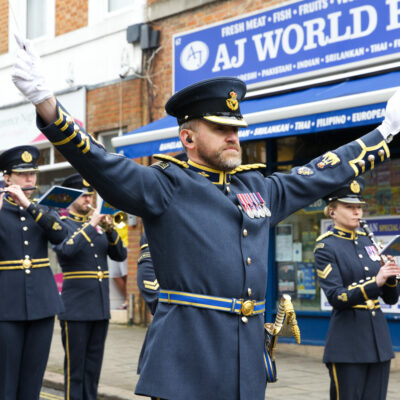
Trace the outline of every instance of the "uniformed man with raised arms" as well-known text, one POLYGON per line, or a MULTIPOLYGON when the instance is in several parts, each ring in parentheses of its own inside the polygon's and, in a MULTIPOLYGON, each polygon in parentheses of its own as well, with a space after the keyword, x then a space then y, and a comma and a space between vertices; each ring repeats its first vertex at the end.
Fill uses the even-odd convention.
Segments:
POLYGON ((288 174, 276 173, 264 178, 261 164, 242 165, 238 129, 247 125, 242 117, 239 105, 246 92, 246 85, 237 78, 216 78, 194 84, 173 95, 166 105, 167 113, 176 117, 180 126, 180 139, 188 154, 188 162, 160 155, 159 162, 150 167, 139 165, 124 157, 108 153, 81 128, 54 97, 39 69, 38 60, 29 42, 22 42, 13 73, 13 82, 37 107, 39 128, 80 173, 96 188, 105 200, 120 209, 143 218, 160 290, 159 301, 149 334, 136 394, 170 400, 263 400, 265 395, 266 373, 264 362, 264 319, 265 303, 267 280, 268 246, 270 228, 291 214, 327 194, 353 177, 378 165, 389 157, 388 139, 400 129, 400 92, 389 102, 385 121, 381 126, 356 141, 329 152, 301 167, 295 167, 288 174))

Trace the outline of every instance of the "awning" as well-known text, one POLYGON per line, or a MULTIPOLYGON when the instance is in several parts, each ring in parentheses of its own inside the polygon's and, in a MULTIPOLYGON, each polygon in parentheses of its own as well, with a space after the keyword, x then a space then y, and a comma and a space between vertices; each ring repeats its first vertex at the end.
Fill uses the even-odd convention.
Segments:
MULTIPOLYGON (((400 70, 381 75, 345 81, 340 83, 262 98, 245 100, 241 104, 242 113, 249 124, 249 128, 239 129, 240 141, 254 140, 277 137, 304 134, 335 129, 340 129, 365 125, 376 124, 383 120, 386 102, 400 84, 400 70)), ((154 154, 178 151, 182 149, 178 135, 178 127, 175 119, 167 116, 157 121, 113 139, 112 142, 118 153, 123 154, 130 158, 135 158, 154 154)))

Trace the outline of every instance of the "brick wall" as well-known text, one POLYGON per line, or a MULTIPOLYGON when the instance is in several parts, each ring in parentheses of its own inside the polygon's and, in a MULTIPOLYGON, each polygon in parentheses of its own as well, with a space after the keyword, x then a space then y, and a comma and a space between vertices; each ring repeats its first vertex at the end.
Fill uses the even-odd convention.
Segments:
POLYGON ((55 35, 58 36, 81 28, 87 26, 88 22, 88 0, 56 0, 55 21, 55 35))
POLYGON ((9 11, 9 4, 8 0, 0 0, 0 54, 4 54, 8 52, 8 37, 9 23, 8 19, 9 11))
MULTIPOLYGON (((163 48, 157 55, 154 62, 154 69, 157 73, 154 78, 154 84, 158 87, 157 95, 153 102, 153 107, 152 111, 155 119, 161 118, 164 114, 164 106, 171 94, 172 90, 172 35, 190 30, 206 25, 212 24, 227 19, 243 15, 257 10, 261 10, 282 3, 282 0, 222 0, 169 17, 152 23, 153 28, 161 30, 160 44, 163 48)), ((147 0, 153 4, 158 2, 162 2, 162 0, 147 0)))

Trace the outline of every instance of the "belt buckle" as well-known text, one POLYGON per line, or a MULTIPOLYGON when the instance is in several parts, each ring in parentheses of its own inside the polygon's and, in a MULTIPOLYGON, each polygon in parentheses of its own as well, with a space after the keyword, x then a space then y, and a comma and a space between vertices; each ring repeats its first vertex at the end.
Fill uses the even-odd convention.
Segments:
POLYGON ((251 300, 242 301, 244 300, 242 300, 241 310, 240 310, 242 315, 246 316, 250 316, 253 315, 254 311, 254 304, 255 302, 251 300))
POLYGON ((375 302, 373 300, 369 299, 366 301, 366 305, 369 310, 371 310, 375 308, 375 302))

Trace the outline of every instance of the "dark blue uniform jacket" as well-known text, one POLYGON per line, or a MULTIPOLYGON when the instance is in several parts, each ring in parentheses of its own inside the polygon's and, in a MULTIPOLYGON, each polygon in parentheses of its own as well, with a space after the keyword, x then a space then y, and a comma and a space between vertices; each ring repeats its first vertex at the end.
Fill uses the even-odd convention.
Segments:
POLYGON ((48 241, 55 243, 61 242, 66 235, 57 216, 53 215, 46 209, 31 204, 26 210, 14 203, 11 197, 6 196, 3 202, 3 206, 0 212, 0 291, 1 295, 0 308, 0 321, 12 321, 35 320, 53 316, 63 309, 60 297, 50 266, 48 255, 48 241))
POLYGON ((158 298, 159 290, 160 286, 156 277, 146 234, 143 234, 140 241, 140 252, 137 263, 138 268, 137 273, 137 283, 141 294, 146 303, 149 307, 154 316, 158 302, 158 298))
MULTIPOLYGON (((362 138, 314 160, 305 166, 293 168, 289 174, 278 173, 265 177, 259 171, 260 165, 242 166, 228 173, 205 168, 190 161, 186 162, 163 156, 161 161, 150 167, 142 166, 120 155, 110 154, 68 117, 67 112, 58 106, 59 119, 47 127, 38 119, 38 127, 105 200, 120 209, 143 218, 158 282, 161 289, 173 290, 220 297, 261 301, 265 298, 267 282, 268 244, 270 228, 284 218, 329 193, 353 177, 385 160, 389 155, 389 150, 380 132, 376 130, 362 138), (271 217, 252 218, 246 213, 236 194, 258 192, 271 212, 271 217), (368 155, 374 155, 374 161, 368 161, 368 155)), ((246 319, 231 313, 186 306, 159 303, 150 328, 140 376, 135 393, 176 400, 264 400, 266 376, 263 357, 264 339, 264 314, 256 314, 246 319)))
POLYGON ((315 248, 315 260, 319 282, 333 308, 326 343, 323 362, 344 363, 374 363, 388 360, 394 357, 388 326, 384 315, 380 307, 378 297, 388 304, 394 304, 398 301, 397 280, 391 277, 382 288, 378 288, 375 279, 380 267, 376 252, 370 239, 365 233, 348 231, 338 228, 334 228, 317 239, 317 244, 315 248))
POLYGON ((122 261, 127 257, 127 252, 120 237, 116 231, 107 234, 100 228, 96 229, 88 223, 87 217, 71 213, 61 221, 69 234, 64 241, 54 248, 63 272, 63 281, 62 298, 66 310, 58 315, 60 320, 79 321, 88 321, 110 319, 109 287, 109 275, 107 261, 107 255, 117 261, 122 261))

